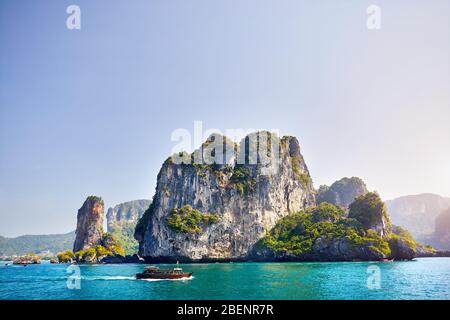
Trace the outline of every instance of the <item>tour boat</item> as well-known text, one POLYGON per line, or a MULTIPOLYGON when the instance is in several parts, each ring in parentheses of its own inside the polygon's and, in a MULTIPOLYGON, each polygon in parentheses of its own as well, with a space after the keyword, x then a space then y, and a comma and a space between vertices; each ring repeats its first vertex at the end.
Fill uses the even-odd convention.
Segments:
POLYGON ((141 273, 137 273, 136 276, 137 279, 178 279, 189 278, 192 276, 192 272, 183 272, 182 268, 177 267, 175 268, 161 268, 154 266, 150 266, 145 268, 145 270, 141 273))

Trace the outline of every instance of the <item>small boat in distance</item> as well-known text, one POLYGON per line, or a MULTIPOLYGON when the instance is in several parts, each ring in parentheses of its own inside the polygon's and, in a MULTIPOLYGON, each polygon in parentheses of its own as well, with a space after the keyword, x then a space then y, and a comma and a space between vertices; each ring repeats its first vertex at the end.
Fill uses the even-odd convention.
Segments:
MULTIPOLYGON (((154 266, 150 266, 145 268, 145 270, 141 273, 137 273, 136 276, 137 279, 178 279, 189 278, 192 276, 192 272, 183 272, 182 268, 177 267, 175 268, 161 268, 154 266)), ((177 264, 178 266, 178 261, 177 264)))

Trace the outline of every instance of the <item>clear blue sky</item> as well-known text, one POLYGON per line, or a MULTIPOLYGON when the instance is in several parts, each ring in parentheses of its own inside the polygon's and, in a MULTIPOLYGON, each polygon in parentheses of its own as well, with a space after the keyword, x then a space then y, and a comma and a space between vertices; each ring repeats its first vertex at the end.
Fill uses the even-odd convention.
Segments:
POLYGON ((129 200, 153 197, 158 168, 174 146, 169 134, 178 127, 192 130, 194 120, 202 120, 206 128, 256 128, 279 129, 282 134, 297 135, 316 186, 328 184, 344 176, 360 176, 386 199, 402 195, 429 192, 450 196, 450 4, 448 0, 418 1, 348 1, 250 0, 88 1, 0 0, 0 235, 11 236, 27 233, 62 233, 75 229, 77 212, 87 195, 101 195, 108 206, 129 200), (373 2, 382 8, 382 30, 375 31, 366 29, 366 7, 373 2), (66 27, 66 7, 71 4, 80 5, 82 14, 81 30, 70 31, 66 27))

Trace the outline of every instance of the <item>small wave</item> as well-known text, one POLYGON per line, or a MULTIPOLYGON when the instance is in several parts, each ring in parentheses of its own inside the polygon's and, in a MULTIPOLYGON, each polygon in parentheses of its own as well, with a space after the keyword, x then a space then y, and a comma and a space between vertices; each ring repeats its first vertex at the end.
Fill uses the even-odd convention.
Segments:
POLYGON ((140 280, 149 282, 164 281, 182 281, 191 280, 195 277, 193 276, 192 276, 188 278, 172 279, 138 279, 140 280))
POLYGON ((85 280, 136 280, 136 278, 135 277, 125 276, 92 276, 88 277, 83 277, 80 279, 85 280))

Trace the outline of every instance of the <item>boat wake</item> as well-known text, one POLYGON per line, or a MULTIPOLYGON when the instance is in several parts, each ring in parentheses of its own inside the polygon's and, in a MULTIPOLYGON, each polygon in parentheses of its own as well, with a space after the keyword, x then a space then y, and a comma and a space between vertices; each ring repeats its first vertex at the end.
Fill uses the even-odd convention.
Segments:
POLYGON ((135 277, 125 276, 92 276, 88 277, 81 277, 82 280, 120 280, 136 280, 136 278, 135 277))

